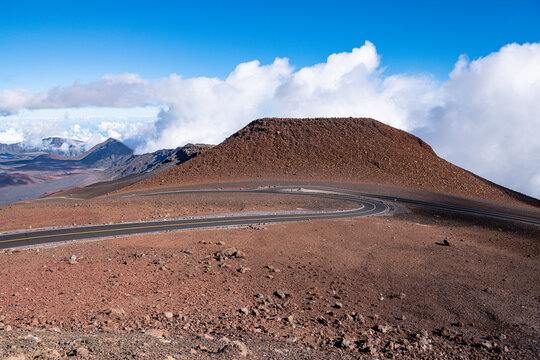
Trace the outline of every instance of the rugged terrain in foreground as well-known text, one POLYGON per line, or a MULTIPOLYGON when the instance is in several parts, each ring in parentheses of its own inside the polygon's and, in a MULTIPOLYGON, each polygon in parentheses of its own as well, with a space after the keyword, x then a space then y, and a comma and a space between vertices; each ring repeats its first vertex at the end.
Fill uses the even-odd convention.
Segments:
MULTIPOLYGON (((1 305, 0 320, 3 330, 0 342, 0 356, 25 354, 26 358, 56 358, 79 354, 81 358, 187 359, 224 358, 304 358, 308 359, 405 358, 535 358, 539 351, 538 284, 539 233, 537 228, 432 213, 417 209, 411 214, 398 209, 396 215, 358 219, 315 221, 233 229, 200 230, 128 237, 42 249, 0 253, 1 305)), ((268 208, 326 208, 328 204, 282 197, 273 200, 223 196, 205 204, 217 212, 252 210, 269 203, 268 208)), ((146 200, 156 206, 173 205, 173 196, 146 200)), ((177 196, 176 201, 187 205, 196 198, 177 196)), ((329 208, 339 208, 339 204, 331 203, 329 208)))

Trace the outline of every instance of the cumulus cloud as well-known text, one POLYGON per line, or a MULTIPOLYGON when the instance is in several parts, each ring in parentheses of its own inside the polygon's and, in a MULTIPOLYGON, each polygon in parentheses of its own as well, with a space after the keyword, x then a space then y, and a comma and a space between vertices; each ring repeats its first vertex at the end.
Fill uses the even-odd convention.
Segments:
POLYGON ((9 89, 0 91, 0 114, 7 115, 12 114, 21 109, 51 109, 92 106, 103 107, 133 107, 138 106, 151 105, 151 101, 146 93, 148 86, 148 81, 141 79, 138 75, 132 74, 122 74, 120 75, 111 75, 105 76, 99 81, 88 84, 80 84, 76 83, 69 87, 57 87, 43 92, 33 93, 26 89, 9 89))
POLYGON ((156 124, 156 136, 148 141, 145 150, 151 150, 164 146, 171 147, 190 142, 197 142, 218 143, 234 131, 242 127, 251 120, 262 115, 271 113, 270 106, 276 88, 294 71, 287 59, 276 59, 271 65, 262 66, 256 61, 241 64, 224 80, 213 78, 204 78, 184 79, 177 75, 173 75, 157 84, 152 91, 155 97, 163 100, 169 106, 159 114, 156 124))
POLYGON ((293 74, 277 89, 276 96, 279 116, 359 116, 372 117, 391 125, 406 130, 411 130, 419 125, 437 96, 435 90, 436 84, 431 76, 415 76, 401 75, 385 76, 380 68, 380 58, 373 43, 368 42, 360 48, 355 49, 350 53, 334 54, 328 57, 327 62, 304 68, 293 74))
POLYGON ((262 65, 257 61, 239 64, 226 78, 184 78, 177 74, 155 81, 148 81, 134 74, 106 76, 99 81, 35 93, 22 89, 0 91, 0 114, 13 114, 22 109, 57 109, 87 107, 105 107, 129 109, 133 107, 159 106, 160 110, 152 121, 136 122, 131 115, 124 119, 103 119, 83 128, 88 131, 86 138, 116 137, 129 142, 140 152, 182 145, 188 142, 217 143, 255 118, 269 116, 297 117, 332 116, 368 116, 421 136, 444 158, 491 180, 538 197, 540 193, 540 143, 536 135, 540 132, 540 44, 510 44, 487 56, 471 61, 464 56, 459 58, 447 81, 439 82, 430 74, 408 74, 386 75, 381 64, 381 57, 371 42, 349 52, 330 55, 325 62, 295 70, 287 58, 277 58, 272 64, 262 65))
POLYGON ((523 45, 511 44, 485 57, 472 61, 465 56, 460 57, 450 75, 450 80, 446 82, 438 89, 441 100, 438 105, 433 107, 425 122, 425 128, 413 130, 419 135, 432 144, 440 156, 452 162, 495 182, 540 198, 540 43, 523 45))
POLYGON ((9 128, 3 131, 0 131, 0 143, 7 144, 13 144, 22 142, 24 138, 24 134, 20 130, 13 128, 9 128))
POLYGON ((43 138, 54 136, 83 141, 87 143, 88 148, 105 140, 109 137, 115 137, 133 148, 145 142, 146 134, 153 132, 155 120, 160 108, 156 107, 122 108, 99 108, 95 107, 85 108, 25 110, 21 110, 17 115, 4 116, 0 121, 0 143, 21 143, 28 148, 39 147, 43 138))

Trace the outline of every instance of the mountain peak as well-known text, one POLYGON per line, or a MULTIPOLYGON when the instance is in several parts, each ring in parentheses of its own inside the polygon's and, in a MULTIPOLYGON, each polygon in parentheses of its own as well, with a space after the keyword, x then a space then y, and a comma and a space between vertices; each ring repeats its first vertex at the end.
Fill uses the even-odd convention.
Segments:
MULTIPOLYGON (((101 144, 101 145, 108 144, 122 144, 122 145, 124 144, 120 141, 116 139, 111 137, 112 138, 109 138, 102 143, 101 144)), ((100 145, 99 143, 98 145, 100 145)))
POLYGON ((199 183, 207 180, 229 182, 242 181, 279 180, 340 182, 347 181, 405 187, 501 201, 515 200, 524 201, 524 196, 501 187, 460 168, 438 157, 429 145, 416 136, 369 118, 326 118, 294 119, 266 118, 253 121, 218 145, 191 160, 153 177, 144 180, 132 188, 150 188, 160 186, 177 186, 188 183, 199 183))
POLYGON ((110 138, 105 141, 101 143, 96 145, 82 155, 81 162, 89 164, 103 163, 104 161, 117 159, 121 157, 134 154, 132 150, 128 147, 118 140, 113 138, 110 138))
POLYGON ((39 149, 48 153, 66 156, 78 156, 82 154, 84 150, 86 144, 82 141, 73 139, 58 137, 49 137, 41 139, 41 146, 39 149))

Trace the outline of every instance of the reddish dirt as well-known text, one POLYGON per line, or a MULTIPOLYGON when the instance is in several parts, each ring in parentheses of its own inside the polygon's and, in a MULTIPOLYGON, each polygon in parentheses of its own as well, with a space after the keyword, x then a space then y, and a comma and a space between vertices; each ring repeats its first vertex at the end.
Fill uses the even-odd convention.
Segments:
MULTIPOLYGON (((0 359, 55 359, 70 356, 95 359, 206 359, 210 358, 379 359, 463 359, 537 359, 540 353, 540 288, 540 228, 412 207, 412 213, 367 218, 300 222, 238 229, 199 230, 126 237, 85 243, 79 242, 53 248, 0 253, 0 359)), ((538 217, 538 201, 488 182, 441 159, 420 139, 370 119, 264 119, 255 121, 213 149, 165 173, 143 181, 122 191, 199 187, 251 188, 271 184, 316 184, 343 187, 359 191, 461 205, 538 217)), ((48 199, 0 207, 0 229, 143 220, 220 212, 342 208, 344 204, 278 195, 167 195, 124 199, 117 195, 94 199, 48 199)), ((76 196, 76 192, 64 192, 63 196, 76 196)))
POLYGON ((438 157, 430 146, 415 136, 372 119, 358 118, 282 119, 257 119, 218 145, 199 156, 170 170, 129 187, 125 191, 168 186, 229 181, 277 180, 340 181, 383 184, 427 190, 512 203, 523 202, 540 207, 540 201, 499 186, 460 168, 438 157))
POLYGON ((200 215, 209 215, 220 213, 259 211, 300 211, 343 210, 356 207, 356 203, 302 196, 265 194, 232 194, 222 193, 202 194, 185 194, 163 195, 151 197, 107 197, 99 199, 86 200, 64 199, 47 199, 13 204, 0 207, 0 231, 9 231, 28 228, 61 227, 80 225, 101 224, 172 219, 200 215))
MULTIPOLYGON (((292 349, 313 349, 299 358, 457 358, 464 356, 470 359, 501 358, 535 358, 538 353, 540 279, 538 229, 477 221, 472 226, 441 215, 419 213, 357 219, 313 221, 268 226, 264 229, 203 230, 125 237, 97 242, 71 244, 55 248, 0 254, 0 321, 17 333, 25 331, 41 337, 37 330, 58 327, 65 337, 76 337, 72 331, 95 335, 94 345, 86 345, 94 359, 115 344, 102 344, 103 339, 124 339, 126 351, 134 353, 143 348, 151 359, 165 351, 128 343, 132 335, 158 328, 174 343, 165 349, 184 358, 219 357, 221 353, 211 354, 206 350, 217 347, 198 342, 194 352, 179 345, 202 334, 242 340, 252 352, 252 358, 281 357, 278 353, 263 353, 269 347, 279 348, 278 340, 292 349), (240 250, 239 257, 224 258, 216 255, 228 248, 240 250), (72 265, 69 261, 73 254, 78 258, 72 265), (451 246, 441 246, 446 238, 451 246)), ((64 351, 73 351, 76 346, 65 344, 64 351)), ((12 352, 6 344, 5 353, 12 352)))

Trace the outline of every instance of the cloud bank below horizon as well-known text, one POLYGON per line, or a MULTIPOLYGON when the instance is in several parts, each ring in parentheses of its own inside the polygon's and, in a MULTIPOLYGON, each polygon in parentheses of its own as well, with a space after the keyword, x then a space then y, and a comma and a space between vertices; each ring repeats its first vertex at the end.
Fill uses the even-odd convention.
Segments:
POLYGON ((203 77, 185 78, 176 74, 154 81, 143 79, 135 74, 108 75, 95 82, 33 93, 25 89, 11 89, 0 91, 0 113, 5 116, 0 128, 0 142, 18 140, 35 142, 46 136, 60 135, 95 142, 109 136, 125 141, 139 152, 153 151, 162 148, 173 148, 189 142, 218 143, 254 119, 264 117, 371 117, 422 137, 441 157, 492 181, 539 198, 540 191, 540 44, 510 44, 484 57, 471 61, 461 55, 447 81, 440 82, 428 74, 406 74, 386 75, 381 64, 381 57, 372 43, 367 42, 362 46, 347 52, 330 55, 326 62, 295 70, 287 58, 276 58, 272 64, 262 65, 257 60, 240 64, 224 79, 203 77), (129 113, 124 117, 85 117, 72 112, 94 112, 101 108, 111 109, 110 113, 129 113), (55 119, 44 117, 36 128, 36 118, 25 119, 21 112, 27 115, 48 112, 67 115, 55 119), (137 117, 134 108, 145 115, 137 117))

